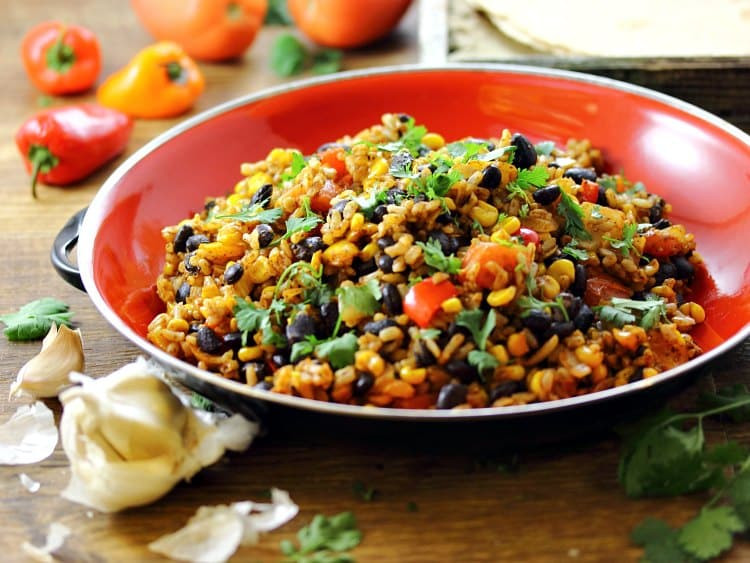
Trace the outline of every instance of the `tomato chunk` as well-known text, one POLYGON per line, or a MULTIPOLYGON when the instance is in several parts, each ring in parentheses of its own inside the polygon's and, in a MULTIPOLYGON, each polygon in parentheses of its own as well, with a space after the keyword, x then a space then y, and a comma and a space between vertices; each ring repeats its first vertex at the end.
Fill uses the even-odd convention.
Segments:
POLYGON ((492 289, 496 280, 498 269, 504 269, 511 272, 518 264, 518 256, 525 252, 525 248, 519 245, 511 244, 512 245, 490 242, 475 242, 469 248, 462 262, 463 269, 470 272, 476 271, 476 284, 487 289, 492 289))
POLYGON ((318 154, 322 164, 327 167, 335 169, 337 173, 336 180, 340 181, 344 176, 348 175, 348 172, 344 158, 345 154, 344 150, 338 147, 334 147, 325 150, 318 154))
POLYGON ((583 200, 591 203, 595 203, 598 201, 599 193, 599 184, 591 181, 587 179, 583 179, 581 185, 581 195, 583 200))
POLYGON ((680 225, 673 225, 663 229, 651 229, 645 235, 644 254, 656 257, 666 257, 684 254, 692 248, 686 238, 686 232, 684 226, 680 225))
POLYGON ((596 306, 610 301, 612 297, 629 298, 633 295, 631 290, 612 276, 604 273, 596 273, 594 274, 589 274, 586 283, 586 288, 584 294, 584 302, 590 306, 596 306))
POLYGON ((532 244, 538 245, 540 241, 539 235, 535 230, 525 227, 521 227, 518 232, 518 237, 519 235, 525 244, 534 243, 532 244))
POLYGON ((331 206, 331 200, 344 190, 346 186, 326 180, 325 184, 317 193, 313 195, 310 201, 310 206, 313 211, 320 214, 326 214, 331 206))
POLYGON ((447 280, 441 282, 436 284, 431 277, 418 283, 411 287, 404 298, 403 305, 403 309, 407 316, 421 328, 428 328, 432 319, 439 310, 443 301, 456 296, 458 292, 454 284, 447 280))

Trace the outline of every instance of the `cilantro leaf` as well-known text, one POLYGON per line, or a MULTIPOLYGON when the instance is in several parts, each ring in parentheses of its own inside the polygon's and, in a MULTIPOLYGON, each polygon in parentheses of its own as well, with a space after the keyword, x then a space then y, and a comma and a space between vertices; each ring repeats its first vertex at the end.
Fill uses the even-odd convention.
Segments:
POLYGON ((490 310, 484 322, 481 321, 484 316, 482 309, 473 309, 471 310, 462 310, 456 317, 455 321, 457 325, 466 327, 471 333, 475 343, 479 350, 484 351, 486 347, 486 343, 487 339, 496 326, 496 315, 494 310, 490 310))
POLYGON ((524 317, 528 316, 532 310, 543 310, 546 308, 556 308, 561 311, 562 314, 565 321, 570 321, 569 316, 566 308, 560 296, 557 296, 554 301, 544 301, 530 295, 519 297, 517 303, 521 311, 521 316, 524 317))
POLYGON ((357 546, 361 541, 362 533, 358 530, 354 516, 351 512, 344 512, 330 517, 319 514, 315 516, 310 524, 300 529, 297 534, 299 548, 295 548, 294 544, 290 541, 282 542, 281 548, 284 554, 289 556, 313 554, 323 552, 327 550, 340 551, 345 551, 357 546))
POLYGON ((293 21, 288 11, 287 5, 285 0, 269 0, 268 5, 268 10, 263 24, 280 25, 291 25, 293 21))
POLYGON ((71 326, 70 318, 74 315, 69 310, 69 306, 62 301, 48 297, 26 303, 17 312, 4 315, 0 315, 0 322, 5 323, 4 335, 11 341, 34 340, 43 338, 47 333, 53 324, 71 326))
POLYGON ((548 141, 544 141, 537 143, 534 147, 537 154, 538 155, 550 156, 551 152, 555 149, 555 145, 554 141, 548 141))
POLYGON ((242 333, 242 339, 243 345, 247 345, 249 334, 262 331, 262 344, 269 345, 280 346, 286 344, 285 338, 274 329, 272 322, 271 315, 274 310, 278 310, 279 303, 278 301, 276 307, 267 309, 258 307, 254 304, 244 299, 236 299, 233 310, 237 323, 237 327, 242 333))
POLYGON ((678 530, 673 529, 665 521, 651 517, 647 517, 631 532, 631 540, 644 548, 644 556, 641 562, 648 563, 687 563, 692 559, 683 551, 678 542, 678 530))
POLYGON ((560 190, 561 198, 557 208, 557 213, 565 219, 565 224, 564 229, 567 234, 574 238, 582 240, 587 240, 591 239, 591 235, 585 228, 583 220, 583 211, 580 205, 573 200, 564 190, 560 190))
POLYGON ((532 188, 536 188, 544 186, 548 178, 548 172, 546 168, 542 167, 535 167, 532 169, 519 169, 517 178, 514 181, 509 183, 506 188, 509 193, 509 198, 516 197, 524 199, 526 203, 530 203, 530 197, 529 193, 532 188))
POLYGON ((469 140, 465 141, 456 141, 445 146, 451 156, 457 158, 461 157, 465 163, 475 158, 478 158, 482 149, 488 146, 489 143, 469 140))
POLYGON ((290 357, 290 361, 294 363, 303 358, 312 355, 315 350, 315 348, 319 341, 314 335, 307 335, 304 340, 298 341, 292 345, 290 357))
POLYGON ((290 33, 285 33, 278 36, 273 44, 271 54, 270 65, 273 71, 277 74, 285 77, 300 73, 303 69, 307 55, 305 47, 295 36, 290 33))
POLYGON ((315 348, 315 353, 318 358, 328 360, 334 370, 339 369, 354 363, 355 352, 358 350, 358 339, 354 333, 350 332, 339 337, 331 338, 319 343, 315 348))
POLYGON ((438 170, 425 177, 419 177, 414 179, 413 190, 413 195, 417 195, 418 193, 422 193, 430 200, 441 198, 445 196, 453 185, 458 181, 462 179, 462 175, 456 170, 452 169, 447 172, 442 172, 438 170))
POLYGON ((338 298, 338 305, 340 314, 344 315, 344 311, 348 309, 352 309, 364 315, 373 315, 380 307, 379 300, 383 297, 381 292, 377 280, 371 279, 361 286, 346 286, 340 287, 335 291, 338 298))
POLYGON ((418 173, 416 174, 412 172, 412 168, 413 158, 410 152, 406 150, 403 150, 393 154, 389 168, 389 173, 396 178, 414 178, 418 173))
POLYGON ((269 200, 267 199, 262 202, 244 207, 240 212, 234 214, 218 215, 214 218, 218 219, 227 218, 235 219, 242 222, 255 222, 267 224, 271 224, 275 222, 282 216, 283 211, 278 208, 264 209, 269 200))
POLYGON ((713 508, 703 508, 699 514, 681 528, 678 538, 680 545, 689 553, 701 559, 707 559, 715 557, 731 547, 733 533, 745 530, 745 525, 731 506, 720 506, 713 508))
POLYGON ((484 379, 483 374, 489 370, 494 370, 495 367, 499 366, 499 361, 491 354, 482 350, 471 350, 467 357, 468 363, 476 368, 480 378, 484 379))
POLYGON ((286 232, 281 238, 282 240, 290 237, 294 234, 300 232, 308 232, 317 226, 318 223, 322 222, 321 218, 311 210, 309 197, 304 197, 302 203, 305 213, 305 217, 289 217, 286 221, 286 232))
POLYGON ((420 329, 419 334, 420 334, 420 338, 425 339, 436 339, 440 336, 441 332, 439 329, 433 328, 428 328, 426 329, 420 329))
POLYGON ((461 267, 461 260, 453 254, 447 256, 443 253, 441 245, 434 239, 432 238, 426 243, 419 241, 416 244, 423 249, 426 264, 436 270, 452 274, 457 274, 461 267))
POLYGON ((290 172, 284 173, 282 175, 282 181, 292 180, 296 178, 299 173, 307 166, 304 156, 298 151, 292 151, 292 160, 290 166, 290 172))
POLYGON ((343 54, 342 50, 326 48, 328 49, 321 49, 313 53, 312 72, 316 74, 328 74, 338 72, 341 68, 343 54))
POLYGON ((564 247, 562 248, 561 252, 570 256, 577 260, 582 261, 588 260, 588 252, 584 249, 578 247, 578 241, 574 238, 564 247))
POLYGON ((398 152, 402 150, 407 150, 414 157, 418 156, 421 146, 421 140, 427 132, 426 126, 414 126, 414 119, 411 117, 406 126, 406 130, 398 140, 376 146, 378 149, 390 152, 398 152))
POLYGON ((630 257, 630 250, 637 254, 638 254, 637 250, 634 247, 634 242, 633 238, 637 231, 638 227, 636 223, 625 225, 623 229, 623 238, 620 240, 607 236, 603 236, 602 238, 608 241, 612 248, 620 250, 622 255, 626 257, 630 257))
POLYGON ((626 324, 633 324, 640 317, 639 325, 646 330, 650 330, 658 323, 660 319, 666 319, 666 308, 664 300, 660 298, 648 299, 644 301, 613 297, 608 305, 596 307, 593 309, 598 312, 600 319, 610 324, 621 328, 626 324))
POLYGON ((499 159, 501 157, 505 154, 511 154, 511 161, 517 147, 513 145, 508 146, 502 147, 489 152, 480 154, 476 156, 476 160, 486 162, 499 159))
MULTIPOLYGON (((739 400, 750 398, 750 392, 746 385, 740 383, 729 386, 724 386, 720 388, 714 393, 704 393, 699 396, 698 403, 700 407, 707 410, 719 407, 731 406, 739 400)), ((750 421, 750 404, 742 407, 730 410, 725 414, 734 422, 743 422, 750 421)))

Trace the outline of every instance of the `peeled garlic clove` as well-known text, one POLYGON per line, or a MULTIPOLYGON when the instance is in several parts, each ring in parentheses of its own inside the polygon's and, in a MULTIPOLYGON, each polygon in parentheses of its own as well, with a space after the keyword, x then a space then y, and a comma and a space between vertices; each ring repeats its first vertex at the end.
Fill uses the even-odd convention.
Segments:
POLYGON ((64 390, 59 397, 64 407, 60 425, 63 447, 71 463, 71 481, 63 493, 64 497, 106 512, 115 511, 152 502, 165 494, 180 480, 188 479, 203 467, 217 461, 227 449, 245 449, 258 432, 258 426, 237 415, 215 424, 203 420, 175 395, 156 368, 141 358, 129 364, 109 375, 95 380, 77 375, 72 377, 82 382, 81 386, 64 390), (242 434, 244 440, 237 440, 237 434, 242 434))
POLYGON ((16 381, 11 385, 10 398, 28 397, 35 398, 55 397, 63 389, 71 384, 69 377, 70 371, 82 371, 84 367, 84 357, 81 333, 79 329, 72 330, 63 324, 58 328, 54 323, 43 341, 41 351, 24 365, 19 372, 16 381))

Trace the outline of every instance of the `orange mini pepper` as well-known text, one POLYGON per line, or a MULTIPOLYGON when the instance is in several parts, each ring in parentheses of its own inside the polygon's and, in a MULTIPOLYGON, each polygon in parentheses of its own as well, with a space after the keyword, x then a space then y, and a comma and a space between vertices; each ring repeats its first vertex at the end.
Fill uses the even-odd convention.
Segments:
POLYGON ((143 49, 123 68, 107 78, 97 91, 97 98, 100 104, 138 118, 165 118, 179 115, 191 108, 204 89, 204 77, 195 63, 176 43, 163 41, 143 49))

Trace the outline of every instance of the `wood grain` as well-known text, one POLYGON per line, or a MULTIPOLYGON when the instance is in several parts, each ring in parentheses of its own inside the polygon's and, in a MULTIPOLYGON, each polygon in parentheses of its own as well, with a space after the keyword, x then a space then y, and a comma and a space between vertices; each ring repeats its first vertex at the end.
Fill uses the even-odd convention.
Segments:
MULTIPOLYGON (((61 521, 74 531, 57 555, 63 561, 102 562, 159 560, 145 548, 150 541, 181 526, 199 506, 259 498, 271 486, 287 489, 302 508, 296 521, 264 537, 258 546, 239 550, 236 561, 279 561, 279 540, 290 537, 315 514, 354 510, 365 539, 353 552, 358 561, 636 561, 641 552, 629 542, 629 531, 646 516, 659 516, 676 525, 686 521, 703 502, 702 497, 638 501, 626 499, 616 480, 618 442, 606 429, 552 446, 559 427, 536 428, 528 443, 545 436, 548 446, 512 446, 490 430, 466 430, 460 441, 441 436, 439 428, 422 437, 395 429, 385 432, 340 428, 330 422, 320 426, 291 418, 284 426, 257 441, 246 453, 231 455, 153 505, 113 515, 93 513, 58 496, 69 476, 66 457, 59 447, 48 460, 33 466, 0 467, 0 543, 3 561, 24 561, 20 546, 23 540, 41 544, 49 522, 61 521), (373 502, 364 502, 351 491, 355 480, 377 489, 373 502), (17 478, 22 471, 41 483, 40 492, 28 493, 17 478)), ((85 294, 63 283, 52 270, 48 257, 52 239, 68 218, 89 202, 104 179, 127 154, 74 188, 40 188, 38 201, 31 200, 26 176, 12 140, 19 123, 38 109, 38 95, 28 83, 17 56, 21 35, 33 24, 52 17, 92 27, 102 40, 105 75, 124 64, 135 51, 151 41, 135 20, 126 2, 95 0, 70 2, 9 0, 0 23, 0 62, 4 82, 0 102, 0 192, 2 196, 0 234, 4 270, 0 279, 0 312, 11 311, 26 302, 49 294, 69 303, 83 332, 88 374, 103 375, 133 359, 139 352, 103 321, 85 294)), ((209 87, 194 110, 199 111, 236 96, 281 82, 266 67, 270 45, 280 29, 269 28, 262 31, 251 51, 238 63, 203 66, 209 87)), ((417 61, 415 9, 410 12, 394 37, 371 48, 346 54, 347 68, 417 61)), ((695 382, 672 400, 679 406, 690 405, 698 391, 729 383, 750 381, 750 344, 746 344, 710 365, 695 382)), ((37 352, 39 343, 11 343, 0 338, 0 420, 4 420, 19 406, 6 400, 8 388, 20 366, 37 352)), ((138 121, 128 155, 177 120, 138 121)), ((713 422, 709 434, 714 442, 730 438, 749 441, 750 425, 723 425, 713 422)), ((740 544, 727 560, 750 559, 750 544, 740 544)), ((740 107, 746 98, 728 84, 728 100, 740 107)), ((700 79, 691 77, 691 91, 701 91, 700 79)), ((56 105, 91 98, 54 99, 56 105)), ((59 417, 60 407, 55 400, 47 402, 59 417)))

